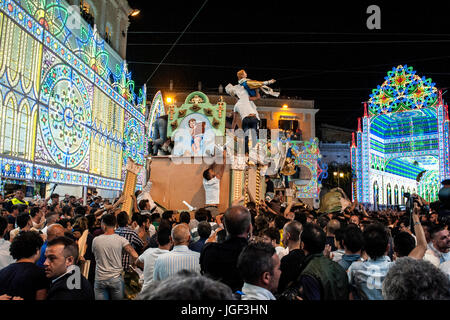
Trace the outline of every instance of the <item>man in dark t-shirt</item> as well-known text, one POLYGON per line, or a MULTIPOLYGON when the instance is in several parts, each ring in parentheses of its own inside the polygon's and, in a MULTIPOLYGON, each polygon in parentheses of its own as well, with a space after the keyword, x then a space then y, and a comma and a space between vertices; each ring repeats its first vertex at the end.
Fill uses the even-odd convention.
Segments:
POLYGON ((272 180, 268 177, 266 175, 265 179, 266 185, 266 193, 274 193, 274 184, 272 180))
POLYGON ((235 292, 241 290, 244 282, 237 268, 237 260, 243 248, 247 246, 247 240, 251 230, 251 215, 247 208, 240 206, 235 206, 227 209, 224 218, 224 226, 227 233, 227 239, 221 243, 207 243, 203 248, 200 257, 201 273, 214 279, 226 284, 235 292))
POLYGON ((40 253, 40 249, 43 243, 42 239, 38 233, 33 231, 22 231, 16 236, 11 244, 10 249, 11 256, 18 261, 0 270, 0 295, 7 295, 13 297, 20 297, 26 300, 45 300, 47 295, 47 290, 49 286, 49 282, 45 275, 44 269, 40 268, 35 264, 39 257, 40 253))
POLYGON ((279 280, 278 291, 279 294, 282 294, 285 289, 294 281, 300 276, 301 270, 302 265, 305 259, 305 255, 304 251, 300 247, 300 237, 303 228, 301 223, 295 220, 286 224, 283 229, 283 244, 289 249, 289 253, 281 259, 280 265, 281 275, 279 280))

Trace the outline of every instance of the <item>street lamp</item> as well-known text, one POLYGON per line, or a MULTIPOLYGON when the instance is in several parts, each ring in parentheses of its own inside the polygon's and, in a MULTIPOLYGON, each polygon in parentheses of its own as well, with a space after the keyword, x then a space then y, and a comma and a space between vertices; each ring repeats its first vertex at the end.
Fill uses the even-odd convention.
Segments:
POLYGON ((133 9, 130 14, 130 16, 135 17, 139 15, 140 14, 140 10, 138 9, 133 9))
POLYGON ((334 177, 337 177, 338 181, 338 187, 340 187, 340 178, 344 178, 344 173, 342 172, 338 172, 334 171, 333 174, 334 177))

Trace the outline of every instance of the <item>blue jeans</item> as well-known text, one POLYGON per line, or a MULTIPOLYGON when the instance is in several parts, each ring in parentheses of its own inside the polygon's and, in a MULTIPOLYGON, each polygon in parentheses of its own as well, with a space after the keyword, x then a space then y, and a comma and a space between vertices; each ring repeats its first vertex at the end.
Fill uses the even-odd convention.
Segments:
POLYGON ((167 120, 164 118, 162 118, 161 117, 156 119, 155 124, 154 136, 153 147, 153 154, 157 156, 158 150, 163 144, 166 140, 167 136, 167 120))
POLYGON ((124 281, 122 276, 106 280, 95 280, 94 285, 95 300, 122 300, 124 297, 124 281))
POLYGON ((256 142, 257 138, 256 131, 258 127, 259 121, 257 117, 255 116, 246 116, 242 121, 242 128, 244 132, 245 136, 245 153, 248 154, 249 152, 249 134, 251 134, 252 140, 252 149, 256 142), (248 133, 248 130, 250 130, 250 133, 248 133))

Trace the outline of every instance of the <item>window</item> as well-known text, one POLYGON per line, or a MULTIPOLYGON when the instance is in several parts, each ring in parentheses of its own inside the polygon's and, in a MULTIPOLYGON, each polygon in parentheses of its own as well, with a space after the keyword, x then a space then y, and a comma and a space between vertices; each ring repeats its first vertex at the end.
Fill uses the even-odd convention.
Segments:
POLYGON ((81 7, 83 11, 87 13, 91 13, 91 7, 89 3, 83 0, 81 0, 81 7))
POLYGON ((401 186, 401 204, 404 205, 405 205, 405 201, 404 196, 405 191, 404 186, 401 186))
POLYGON ((88 2, 85 0, 81 0, 80 3, 80 13, 84 20, 93 27, 95 22, 95 9, 92 4, 88 2))
POLYGON ((111 45, 112 45, 112 40, 113 36, 112 33, 112 29, 110 25, 108 23, 105 27, 105 36, 104 38, 107 43, 111 45))
POLYGON ((18 135, 17 144, 18 142, 17 151, 17 155, 20 157, 27 157, 27 148, 28 142, 27 144, 28 122, 28 117, 29 119, 28 112, 28 105, 24 104, 20 110, 19 115, 19 121, 19 125, 17 135, 18 135))
POLYGON ((374 204, 378 204, 379 202, 379 189, 377 181, 375 181, 373 185, 373 198, 374 204))
POLYGON ((298 120, 284 120, 280 119, 278 123, 278 128, 284 130, 291 130, 295 132, 298 128, 298 120))
POLYGON ((267 129, 267 119, 261 119, 260 122, 260 127, 258 128, 263 129, 267 129))
POLYGON ((399 194, 398 185, 395 185, 394 188, 394 201, 395 205, 398 205, 399 204, 399 200, 398 198, 399 194))
POLYGON ((392 195, 391 186, 389 183, 387 186, 387 205, 391 205, 392 203, 392 195))
POLYGON ((3 146, 3 153, 8 155, 12 155, 13 149, 13 139, 14 135, 15 109, 15 101, 13 97, 10 97, 6 105, 5 115, 4 119, 3 146))

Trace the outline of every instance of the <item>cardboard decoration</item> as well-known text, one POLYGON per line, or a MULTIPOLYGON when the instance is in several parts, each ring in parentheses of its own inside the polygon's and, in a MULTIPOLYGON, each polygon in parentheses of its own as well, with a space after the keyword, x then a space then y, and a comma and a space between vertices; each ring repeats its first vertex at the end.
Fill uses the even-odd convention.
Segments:
POLYGON ((174 107, 170 105, 168 113, 169 114, 167 130, 167 137, 174 141, 174 148, 172 155, 177 157, 184 156, 210 156, 215 153, 216 137, 223 137, 225 134, 226 112, 226 104, 221 96, 219 101, 214 105, 210 103, 208 97, 200 91, 196 91, 189 94, 182 105, 174 107))
POLYGON ((126 169, 126 177, 124 185, 123 194, 125 199, 122 205, 122 210, 128 213, 131 219, 132 214, 133 202, 132 196, 135 192, 138 174, 142 170, 143 166, 136 163, 130 158, 128 158, 126 169))

